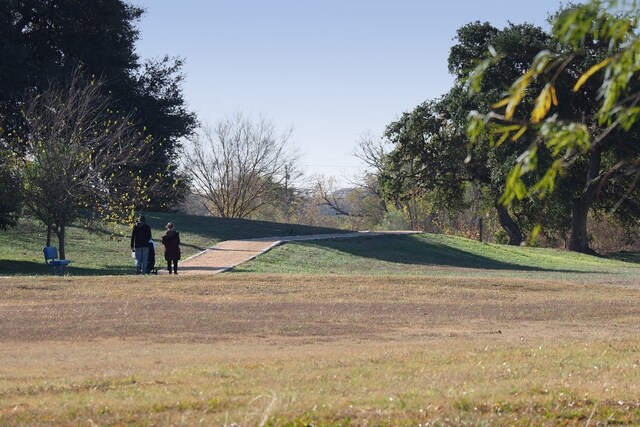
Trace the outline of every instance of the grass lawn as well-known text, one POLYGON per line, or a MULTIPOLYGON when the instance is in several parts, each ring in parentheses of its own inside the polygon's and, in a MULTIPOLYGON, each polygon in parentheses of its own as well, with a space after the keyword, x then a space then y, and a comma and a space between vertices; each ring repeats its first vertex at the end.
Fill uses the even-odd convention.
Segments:
MULTIPOLYGON (((152 228, 152 235, 158 242, 168 221, 174 222, 181 235, 181 246, 183 257, 188 257, 223 240, 290 235, 318 234, 343 231, 333 229, 258 221, 206 217, 167 213, 146 213, 147 221, 152 228)), ((131 274, 134 270, 134 264, 130 254, 130 228, 121 226, 117 230, 106 229, 89 231, 72 225, 67 230, 66 257, 72 261, 67 274, 81 276, 131 274)), ((41 225, 28 219, 22 221, 18 227, 0 233, 0 275, 51 275, 51 269, 45 265, 42 250, 46 242, 46 229, 41 225)), ((52 243, 57 246, 57 241, 54 236, 52 243)))
POLYGON ((237 425, 241 426, 446 425, 591 425, 640 424, 640 290, 627 286, 598 286, 538 279, 486 277, 454 277, 230 274, 214 276, 170 277, 41 277, 0 279, 0 426, 47 425, 237 425))
MULTIPOLYGON (((537 248, 515 248, 435 235, 395 236, 289 243, 236 268, 234 273, 211 276, 118 276, 132 271, 127 235, 70 229, 69 257, 75 261, 68 277, 53 277, 41 264, 42 230, 28 222, 0 237, 0 426, 149 425, 291 426, 542 425, 579 425, 640 424, 640 267, 637 254, 594 257, 537 248)), ((157 237, 168 220, 174 221, 184 237, 186 255, 226 239, 324 232, 313 228, 295 228, 282 224, 226 221, 166 215, 147 215, 157 237)))
POLYGON ((499 277, 540 278, 595 283, 606 283, 610 282, 634 284, 640 283, 640 258, 637 253, 612 254, 608 257, 596 257, 553 249, 520 247, 483 243, 466 239, 441 235, 421 234, 347 239, 337 239, 291 243, 275 248, 250 262, 237 266, 233 271, 249 273, 337 274, 360 275, 389 275, 470 276, 477 275, 499 277))

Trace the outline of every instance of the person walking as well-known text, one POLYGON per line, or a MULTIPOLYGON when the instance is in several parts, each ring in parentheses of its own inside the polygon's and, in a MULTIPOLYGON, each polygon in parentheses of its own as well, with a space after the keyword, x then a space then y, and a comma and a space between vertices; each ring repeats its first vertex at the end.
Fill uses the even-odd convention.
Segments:
POLYGON ((174 223, 169 222, 166 227, 166 231, 162 237, 162 242, 165 248, 165 259, 167 262, 169 274, 173 273, 178 275, 178 261, 181 255, 180 248, 180 240, 179 233, 174 228, 174 223))
POLYGON ((141 215, 137 224, 133 228, 131 238, 131 250, 135 252, 136 266, 136 274, 146 274, 149 252, 148 243, 152 238, 150 226, 146 224, 146 219, 144 215, 141 215))

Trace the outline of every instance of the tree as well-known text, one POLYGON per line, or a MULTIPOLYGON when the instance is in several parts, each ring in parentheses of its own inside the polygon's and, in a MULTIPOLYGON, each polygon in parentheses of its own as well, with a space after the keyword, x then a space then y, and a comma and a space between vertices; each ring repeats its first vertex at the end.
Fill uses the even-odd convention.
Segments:
MULTIPOLYGON (((636 2, 602 1, 592 0, 586 4, 573 6, 555 15, 552 34, 556 44, 540 51, 533 60, 512 83, 501 100, 496 102, 488 114, 473 113, 469 123, 469 134, 475 139, 489 137, 497 147, 508 140, 517 143, 524 137, 529 141, 518 157, 505 182, 503 203, 508 204, 518 200, 531 199, 535 195, 543 197, 556 191, 559 185, 582 178, 581 189, 574 193, 572 205, 572 223, 569 250, 592 252, 587 233, 588 215, 600 197, 613 195, 603 190, 614 181, 626 180, 626 185, 612 187, 624 192, 616 194, 619 200, 627 199, 638 190, 636 184, 640 176, 640 148, 637 142, 640 93, 637 78, 640 67, 635 59, 640 53, 640 39, 634 33, 640 8, 636 2), (539 168, 540 154, 544 151, 550 154, 553 161, 539 168), (531 105, 525 102, 529 99, 535 99, 531 105)), ((472 89, 478 90, 487 71, 509 57, 507 53, 499 54, 496 50, 472 72, 469 82, 472 89)), ((623 203, 615 203, 619 209, 623 203)))
MULTIPOLYGON (((183 77, 180 71, 183 63, 181 59, 162 58, 141 63, 135 52, 135 44, 139 35, 135 23, 145 14, 143 9, 129 4, 123 0, 3 0, 0 4, 0 127, 8 131, 19 128, 22 117, 20 112, 24 91, 33 89, 44 91, 52 81, 62 82, 80 65, 85 73, 101 80, 103 91, 110 94, 115 110, 131 112, 132 118, 151 137, 143 141, 149 146, 149 161, 142 172, 146 180, 159 178, 159 184, 152 191, 149 207, 162 208, 172 203, 178 203, 186 187, 185 177, 177 170, 182 138, 191 134, 196 126, 196 116, 186 108, 181 87, 183 77)), ((19 154, 24 147, 14 145, 10 149, 19 154)), ((9 141, 0 137, 0 145, 7 145, 9 141)))
POLYGON ((457 32, 457 42, 451 49, 449 59, 449 71, 456 76, 456 82, 451 90, 439 99, 426 101, 388 126, 384 135, 395 147, 388 157, 385 171, 381 176, 387 195, 399 201, 423 197, 427 194, 435 207, 452 211, 464 210, 470 201, 464 198, 469 194, 482 195, 486 200, 486 204, 493 207, 500 224, 507 234, 510 244, 519 245, 530 222, 529 217, 536 216, 539 206, 528 206, 517 209, 503 206, 498 201, 504 190, 505 165, 516 160, 517 147, 513 146, 492 151, 488 149, 488 141, 479 141, 471 147, 466 132, 468 111, 492 105, 500 96, 502 87, 506 86, 533 58, 540 48, 548 43, 549 38, 540 28, 527 24, 511 24, 501 31, 487 23, 474 22, 461 27, 457 32), (470 94, 464 87, 462 82, 467 71, 490 46, 517 53, 498 68, 488 71, 482 86, 476 94, 470 94))
POLYGON ((22 202, 23 204, 22 182, 21 177, 14 162, 12 160, 12 156, 4 150, 0 149, 0 187, 2 190, 2 196, 0 199, 0 229, 5 230, 16 225, 21 212, 22 202))
POLYGON ((188 187, 188 175, 180 170, 179 161, 183 138, 192 135, 197 125, 196 115, 187 109, 181 85, 185 77, 180 73, 185 60, 178 58, 170 58, 166 56, 161 59, 146 61, 140 71, 136 72, 133 77, 133 87, 123 86, 114 95, 121 99, 118 105, 124 110, 133 112, 132 118, 145 127, 146 133, 153 137, 148 140, 150 158, 142 172, 144 177, 158 177, 159 181, 148 202, 147 208, 161 210, 179 204, 188 187))
POLYGON ((388 145, 384 139, 366 133, 360 139, 353 154, 367 165, 365 172, 346 186, 342 183, 342 188, 337 188, 338 182, 332 177, 317 177, 315 184, 314 197, 318 206, 327 207, 334 215, 348 218, 348 226, 352 228, 365 227, 371 228, 380 224, 387 210, 382 188, 379 182, 379 177, 383 170, 388 149, 388 145))
POLYGON ((278 134, 274 125, 265 119, 255 120, 238 113, 232 117, 220 121, 212 128, 204 127, 200 135, 192 139, 190 149, 186 150, 184 161, 193 183, 193 188, 211 214, 227 218, 244 218, 256 212, 263 206, 277 202, 283 187, 291 187, 295 178, 299 176, 296 166, 297 156, 290 150, 289 143, 291 131, 278 134))
POLYGON ((24 152, 22 160, 26 208, 57 236, 60 257, 65 259, 66 229, 83 210, 105 219, 126 221, 132 219, 134 206, 147 198, 151 183, 144 182, 138 174, 148 157, 147 147, 130 116, 112 111, 110 99, 103 95, 102 81, 88 80, 77 70, 71 76, 67 84, 52 83, 42 94, 34 90, 27 94, 23 103, 23 127, 9 136, 12 142, 21 146, 24 152))
POLYGON ((144 14, 141 8, 131 6, 120 0, 4 0, 0 7, 0 58, 0 116, 5 120, 4 129, 14 129, 20 119, 20 106, 25 91, 32 88, 45 89, 51 81, 64 81, 81 62, 86 72, 110 80, 109 86, 116 86, 127 82, 131 73, 138 68, 138 58, 133 47, 139 33, 132 24, 144 14))
POLYGON ((380 179, 384 172, 390 149, 388 141, 381 137, 376 137, 370 134, 365 134, 360 139, 355 151, 354 156, 360 159, 367 165, 367 169, 359 181, 359 185, 361 192, 366 196, 362 196, 363 210, 374 224, 379 224, 386 213, 388 213, 388 209, 383 188, 380 179))
POLYGON ((389 148, 387 141, 366 132, 360 138, 354 151, 354 156, 363 161, 367 167, 361 175, 346 183, 341 183, 333 177, 318 176, 314 178, 314 187, 311 193, 311 199, 318 212, 335 227, 354 229, 370 229, 380 226, 388 210, 379 178, 383 170, 389 148))

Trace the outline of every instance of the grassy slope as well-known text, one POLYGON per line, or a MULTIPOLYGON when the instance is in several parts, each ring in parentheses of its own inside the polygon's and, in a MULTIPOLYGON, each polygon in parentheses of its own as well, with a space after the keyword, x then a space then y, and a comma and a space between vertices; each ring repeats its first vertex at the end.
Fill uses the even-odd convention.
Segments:
MULTIPOLYGON (((626 262, 610 258, 597 257, 551 249, 519 247, 482 243, 466 239, 440 235, 423 234, 410 236, 392 236, 290 243, 275 249, 251 262, 238 266, 235 270, 241 272, 321 274, 329 273, 354 275, 389 274, 439 274, 452 275, 477 274, 477 269, 485 270, 482 274, 506 276, 511 275, 537 277, 572 278, 583 276, 588 280, 598 279, 603 280, 609 275, 626 277, 630 280, 640 278, 640 265, 632 262, 626 262)), ((632 256, 627 256, 629 261, 633 261, 632 256)))
MULTIPOLYGON (((333 229, 260 221, 193 216, 171 213, 147 213, 147 221, 152 228, 152 234, 155 239, 159 239, 167 222, 173 221, 181 235, 183 257, 187 257, 224 240, 289 235, 317 234, 341 231, 333 229)), ((100 230, 92 232, 76 227, 69 227, 67 233, 66 258, 73 260, 68 274, 78 275, 131 274, 133 267, 129 245, 130 228, 121 226, 119 230, 100 230)), ((29 220, 23 220, 18 227, 0 233, 0 275, 17 275, 50 274, 50 269, 44 265, 42 249, 46 241, 46 230, 41 225, 29 220)), ((53 244, 57 246, 57 241, 54 237, 53 244)))
MULTIPOLYGON (((249 263, 239 266, 235 271, 267 273, 332 274, 361 275, 378 274, 429 274, 454 275, 477 274, 477 269, 483 269, 485 275, 564 278, 582 276, 589 279, 606 280, 607 276, 621 276, 636 280, 640 278, 639 259, 633 254, 620 254, 620 260, 595 257, 550 249, 515 247, 483 243, 449 236, 424 234, 412 236, 365 237, 354 239, 337 239, 292 243, 279 247, 249 263)), ((172 220, 181 234, 183 254, 187 257, 223 240, 273 236, 313 234, 335 232, 340 230, 260 221, 226 219, 175 214, 151 213, 147 217, 155 238, 159 239, 167 222, 172 220)), ((68 273, 75 275, 130 274, 134 268, 129 249, 129 229, 124 227, 117 231, 100 230, 91 233, 76 227, 70 227, 67 238, 67 257, 73 261, 68 273)), ((0 234, 0 274, 13 275, 50 274, 49 268, 44 265, 41 252, 46 236, 43 227, 31 221, 23 221, 19 227, 0 234)))

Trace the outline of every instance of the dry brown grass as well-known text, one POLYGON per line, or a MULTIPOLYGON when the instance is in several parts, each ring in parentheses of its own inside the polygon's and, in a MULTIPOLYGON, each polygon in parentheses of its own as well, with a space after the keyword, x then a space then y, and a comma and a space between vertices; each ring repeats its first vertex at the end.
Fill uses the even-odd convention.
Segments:
POLYGON ((318 425, 517 424, 587 424, 640 421, 640 360, 640 291, 632 287, 598 286, 519 279, 382 277, 225 275, 188 277, 35 278, 0 279, 0 425, 304 425, 309 422, 318 425))

